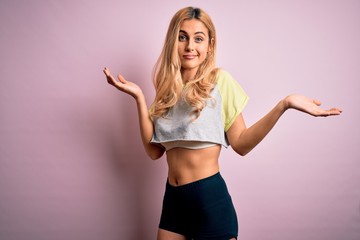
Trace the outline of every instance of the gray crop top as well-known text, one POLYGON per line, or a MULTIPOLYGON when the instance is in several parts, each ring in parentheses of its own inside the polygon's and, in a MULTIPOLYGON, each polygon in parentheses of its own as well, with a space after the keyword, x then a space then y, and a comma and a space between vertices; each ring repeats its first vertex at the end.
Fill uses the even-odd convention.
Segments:
POLYGON ((180 99, 177 104, 170 109, 165 117, 154 118, 154 133, 151 142, 161 144, 167 150, 177 147, 181 147, 193 149, 203 148, 219 144, 225 147, 230 146, 226 136, 226 132, 244 108, 249 98, 238 83, 232 78, 230 74, 223 70, 220 70, 217 77, 217 82, 214 88, 211 92, 212 99, 207 100, 207 104, 197 119, 193 120, 193 115, 191 115, 193 108, 186 103, 183 99, 180 99))

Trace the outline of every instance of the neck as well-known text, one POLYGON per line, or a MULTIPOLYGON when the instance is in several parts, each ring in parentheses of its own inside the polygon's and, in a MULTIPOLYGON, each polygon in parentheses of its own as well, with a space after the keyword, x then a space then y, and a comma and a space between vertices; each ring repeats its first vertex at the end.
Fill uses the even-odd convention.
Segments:
POLYGON ((183 83, 185 83, 189 81, 190 80, 194 79, 197 72, 197 68, 193 69, 182 69, 181 72, 183 83))

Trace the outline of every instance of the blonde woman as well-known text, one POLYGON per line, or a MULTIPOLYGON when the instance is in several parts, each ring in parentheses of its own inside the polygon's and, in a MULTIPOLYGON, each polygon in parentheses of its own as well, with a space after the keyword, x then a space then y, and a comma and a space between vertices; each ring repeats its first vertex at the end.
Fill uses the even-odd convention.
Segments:
POLYGON ((225 183, 219 172, 219 164, 218 159, 222 146, 226 147, 230 145, 239 154, 243 156, 249 152, 266 136, 286 110, 292 108, 316 116, 340 115, 341 110, 336 108, 326 110, 319 108, 320 102, 300 95, 291 95, 284 98, 266 115, 252 126, 247 128, 243 120, 242 111, 248 101, 248 97, 239 84, 225 71, 215 67, 216 45, 216 33, 215 28, 209 16, 202 9, 188 7, 178 11, 171 20, 168 30, 164 47, 155 68, 154 77, 154 82, 156 93, 155 99, 149 111, 144 96, 140 87, 118 75, 118 81, 113 77, 108 68, 103 69, 108 82, 121 91, 133 96, 137 104, 139 123, 143 145, 150 158, 156 160, 166 153, 168 168, 168 175, 157 239, 159 240, 208 239, 225 240, 238 238, 238 227, 236 213, 225 183))

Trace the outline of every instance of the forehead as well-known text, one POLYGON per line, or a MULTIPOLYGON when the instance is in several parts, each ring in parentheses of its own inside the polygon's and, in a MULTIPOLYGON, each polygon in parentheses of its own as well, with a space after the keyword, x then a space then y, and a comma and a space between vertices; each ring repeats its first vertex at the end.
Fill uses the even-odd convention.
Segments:
POLYGON ((187 32, 189 34, 193 34, 199 32, 201 32, 207 35, 208 31, 207 27, 204 24, 204 23, 199 20, 195 19, 190 19, 192 20, 187 20, 183 21, 180 27, 180 30, 187 32))

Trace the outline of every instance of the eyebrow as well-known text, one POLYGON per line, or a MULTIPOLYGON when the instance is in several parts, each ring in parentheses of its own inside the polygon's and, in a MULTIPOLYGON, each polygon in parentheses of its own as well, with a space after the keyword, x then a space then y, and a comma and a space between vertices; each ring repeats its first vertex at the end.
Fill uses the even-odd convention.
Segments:
MULTIPOLYGON (((207 35, 203 32, 199 31, 200 32, 195 32, 195 34, 193 35, 201 34, 205 36, 207 35)), ((178 31, 181 33, 184 33, 188 35, 189 34, 185 31, 183 30, 178 31)))

